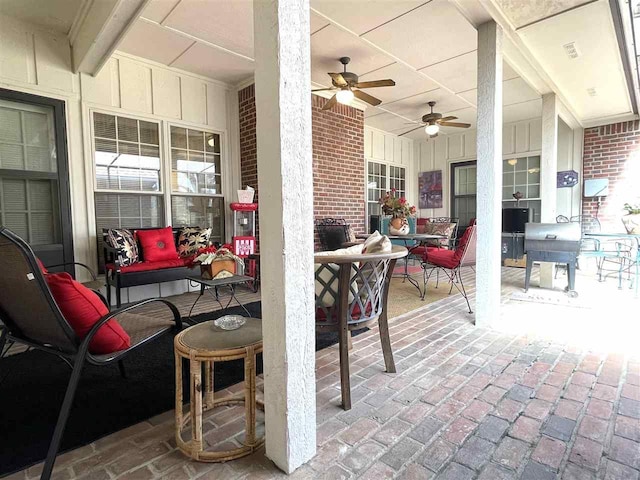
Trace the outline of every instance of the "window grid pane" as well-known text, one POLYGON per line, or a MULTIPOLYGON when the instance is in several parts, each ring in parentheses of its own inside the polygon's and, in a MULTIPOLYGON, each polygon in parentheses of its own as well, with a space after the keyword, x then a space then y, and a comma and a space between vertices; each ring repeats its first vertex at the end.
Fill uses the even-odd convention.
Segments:
POLYGON ((395 195, 399 197, 406 197, 406 168, 398 166, 369 161, 367 165, 367 170, 368 174, 367 181, 367 206, 368 216, 381 215, 382 211, 378 201, 388 191, 392 189, 396 190, 395 195))
POLYGON ((94 142, 95 146, 94 159, 96 166, 96 186, 98 190, 117 190, 137 192, 161 192, 161 166, 159 140, 159 124, 125 117, 99 113, 94 113, 94 142))
POLYGON ((164 225, 163 196, 157 195, 100 193, 98 191, 95 195, 96 233, 98 244, 99 266, 102 272, 104 265, 102 234, 102 228, 127 228, 160 227, 164 225))
POLYGON ((211 241, 216 242, 224 243, 224 199, 220 197, 186 196, 172 195, 172 222, 173 226, 193 226, 212 227, 211 241))
POLYGON ((188 193, 204 195, 222 195, 220 140, 220 135, 207 132, 171 126, 171 173, 172 193, 188 193))

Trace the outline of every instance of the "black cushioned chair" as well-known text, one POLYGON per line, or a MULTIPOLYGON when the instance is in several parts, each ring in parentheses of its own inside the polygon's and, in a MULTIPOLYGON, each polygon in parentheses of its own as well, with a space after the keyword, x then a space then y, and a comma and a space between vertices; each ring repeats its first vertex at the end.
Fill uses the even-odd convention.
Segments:
POLYGON ((348 226, 343 218, 324 218, 316 220, 316 227, 322 249, 325 251, 335 250, 343 247, 345 243, 349 241, 348 234, 349 224, 348 226))
POLYGON ((78 338, 58 307, 38 266, 33 252, 27 243, 8 229, 0 226, 0 319, 4 325, 0 333, 0 359, 3 355, 5 344, 18 343, 58 356, 73 368, 40 479, 48 480, 51 475, 83 367, 87 363, 98 366, 118 364, 122 367, 121 360, 143 345, 166 334, 173 334, 182 329, 181 317, 176 307, 165 299, 149 299, 111 312, 99 319, 84 339, 78 338), (104 355, 93 355, 88 350, 90 342, 101 326, 115 317, 131 338, 131 348, 104 355), (130 312, 135 309, 150 302, 162 302, 169 310, 173 319, 164 320, 130 312))

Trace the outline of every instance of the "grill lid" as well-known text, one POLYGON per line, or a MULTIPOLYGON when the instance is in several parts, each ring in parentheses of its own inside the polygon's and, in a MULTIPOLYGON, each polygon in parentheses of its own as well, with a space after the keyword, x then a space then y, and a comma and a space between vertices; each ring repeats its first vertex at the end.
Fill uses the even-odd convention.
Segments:
POLYGON ((538 251, 573 252, 578 252, 580 247, 581 233, 580 223, 527 223, 525 226, 525 251, 533 250, 538 251))

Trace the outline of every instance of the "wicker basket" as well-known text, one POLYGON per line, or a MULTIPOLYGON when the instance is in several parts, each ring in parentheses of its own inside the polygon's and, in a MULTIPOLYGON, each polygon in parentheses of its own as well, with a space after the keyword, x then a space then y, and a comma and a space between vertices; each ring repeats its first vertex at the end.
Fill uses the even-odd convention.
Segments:
POLYGON ((221 259, 219 260, 215 260, 211 263, 206 265, 200 265, 202 278, 209 280, 214 279, 221 271, 225 270, 230 272, 235 275, 236 271, 236 262, 231 259, 221 259))

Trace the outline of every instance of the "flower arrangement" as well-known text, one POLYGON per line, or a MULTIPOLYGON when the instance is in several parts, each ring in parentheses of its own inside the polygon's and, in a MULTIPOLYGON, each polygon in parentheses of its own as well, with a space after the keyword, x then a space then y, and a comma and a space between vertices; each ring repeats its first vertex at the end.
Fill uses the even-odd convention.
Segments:
POLYGON ((199 250, 197 255, 194 260, 196 262, 202 265, 208 265, 217 260, 224 259, 232 259, 242 261, 239 257, 236 256, 233 250, 233 246, 229 244, 224 244, 217 249, 213 245, 199 250))
POLYGON ((640 214, 640 203, 631 204, 627 203, 625 203, 623 208, 627 211, 627 213, 631 215, 640 214))
POLYGON ((400 217, 402 218, 416 214, 416 207, 409 205, 405 197, 396 198, 396 189, 394 188, 378 200, 385 215, 391 215, 394 217, 400 217))
POLYGON ((196 254, 191 259, 188 265, 190 268, 199 265, 209 265, 219 256, 234 256, 233 247, 231 244, 225 244, 217 248, 213 244, 206 247, 199 248, 196 254))

